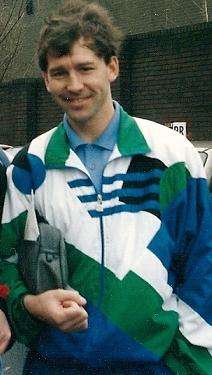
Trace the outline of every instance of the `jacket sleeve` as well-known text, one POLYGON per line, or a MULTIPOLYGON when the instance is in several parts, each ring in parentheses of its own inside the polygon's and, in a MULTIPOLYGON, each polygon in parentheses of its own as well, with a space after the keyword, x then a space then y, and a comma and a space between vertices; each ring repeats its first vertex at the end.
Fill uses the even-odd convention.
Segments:
POLYGON ((9 293, 6 300, 9 317, 17 340, 27 345, 29 345, 39 332, 42 326, 40 322, 32 317, 25 308, 23 304, 23 296, 29 292, 23 282, 18 269, 18 245, 20 240, 23 239, 24 235, 28 212, 30 205, 30 195, 28 192, 32 186, 30 186, 31 183, 29 171, 11 165, 7 170, 8 186, 5 198, 2 220, 0 255, 0 283, 7 286, 9 289, 9 293), (20 182, 19 184, 15 184, 16 180, 20 182))
POLYGON ((202 164, 199 157, 196 152, 191 148, 186 162, 179 163, 168 169, 162 183, 161 204, 163 208, 163 219, 170 235, 175 244, 175 250, 170 271, 170 282, 173 288, 173 292, 177 298, 177 311, 179 319, 179 330, 177 331, 171 346, 164 359, 167 364, 172 370, 174 374, 208 375, 212 373, 212 255, 212 204, 203 170, 202 164))

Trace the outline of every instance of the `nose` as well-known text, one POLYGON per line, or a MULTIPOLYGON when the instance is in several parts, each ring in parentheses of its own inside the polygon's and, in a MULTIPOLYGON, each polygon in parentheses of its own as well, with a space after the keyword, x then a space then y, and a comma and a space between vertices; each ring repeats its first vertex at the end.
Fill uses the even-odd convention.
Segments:
POLYGON ((82 78, 76 73, 75 72, 71 72, 68 78, 66 87, 69 92, 76 93, 80 92, 82 90, 83 86, 82 78))

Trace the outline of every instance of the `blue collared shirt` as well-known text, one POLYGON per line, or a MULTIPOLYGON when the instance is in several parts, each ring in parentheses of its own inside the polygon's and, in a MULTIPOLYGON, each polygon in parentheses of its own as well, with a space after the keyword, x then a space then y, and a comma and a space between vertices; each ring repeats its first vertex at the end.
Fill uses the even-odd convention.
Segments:
POLYGON ((119 125, 120 115, 120 107, 118 103, 114 101, 115 108, 115 112, 112 119, 103 133, 92 143, 88 143, 79 137, 75 131, 71 127, 66 114, 64 116, 63 122, 65 130, 69 140, 71 148, 77 155, 85 166, 89 173, 92 181, 94 185, 97 192, 101 193, 102 179, 103 171, 112 152, 114 147, 117 142, 117 138, 119 125))

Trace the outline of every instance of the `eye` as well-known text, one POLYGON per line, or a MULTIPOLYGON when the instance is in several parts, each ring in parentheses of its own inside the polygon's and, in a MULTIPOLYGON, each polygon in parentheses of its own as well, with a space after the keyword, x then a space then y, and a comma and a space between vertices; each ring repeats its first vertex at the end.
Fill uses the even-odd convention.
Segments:
POLYGON ((51 72, 50 73, 51 77, 55 78, 59 78, 64 76, 68 73, 66 71, 62 70, 56 70, 51 72))
POLYGON ((94 70, 94 67, 90 66, 86 66, 82 67, 79 69, 83 72, 88 72, 94 70))
POLYGON ((63 75, 63 72, 57 72, 53 73, 53 76, 59 76, 63 75))

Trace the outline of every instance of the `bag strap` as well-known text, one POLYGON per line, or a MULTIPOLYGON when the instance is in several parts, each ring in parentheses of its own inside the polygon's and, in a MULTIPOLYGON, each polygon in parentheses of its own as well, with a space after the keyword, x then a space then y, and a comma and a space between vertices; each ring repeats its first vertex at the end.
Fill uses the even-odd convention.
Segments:
POLYGON ((39 228, 36 214, 35 207, 34 196, 34 192, 32 188, 31 193, 31 197, 29 205, 28 210, 27 218, 25 226, 24 237, 25 240, 34 241, 36 241, 39 235, 39 228))

